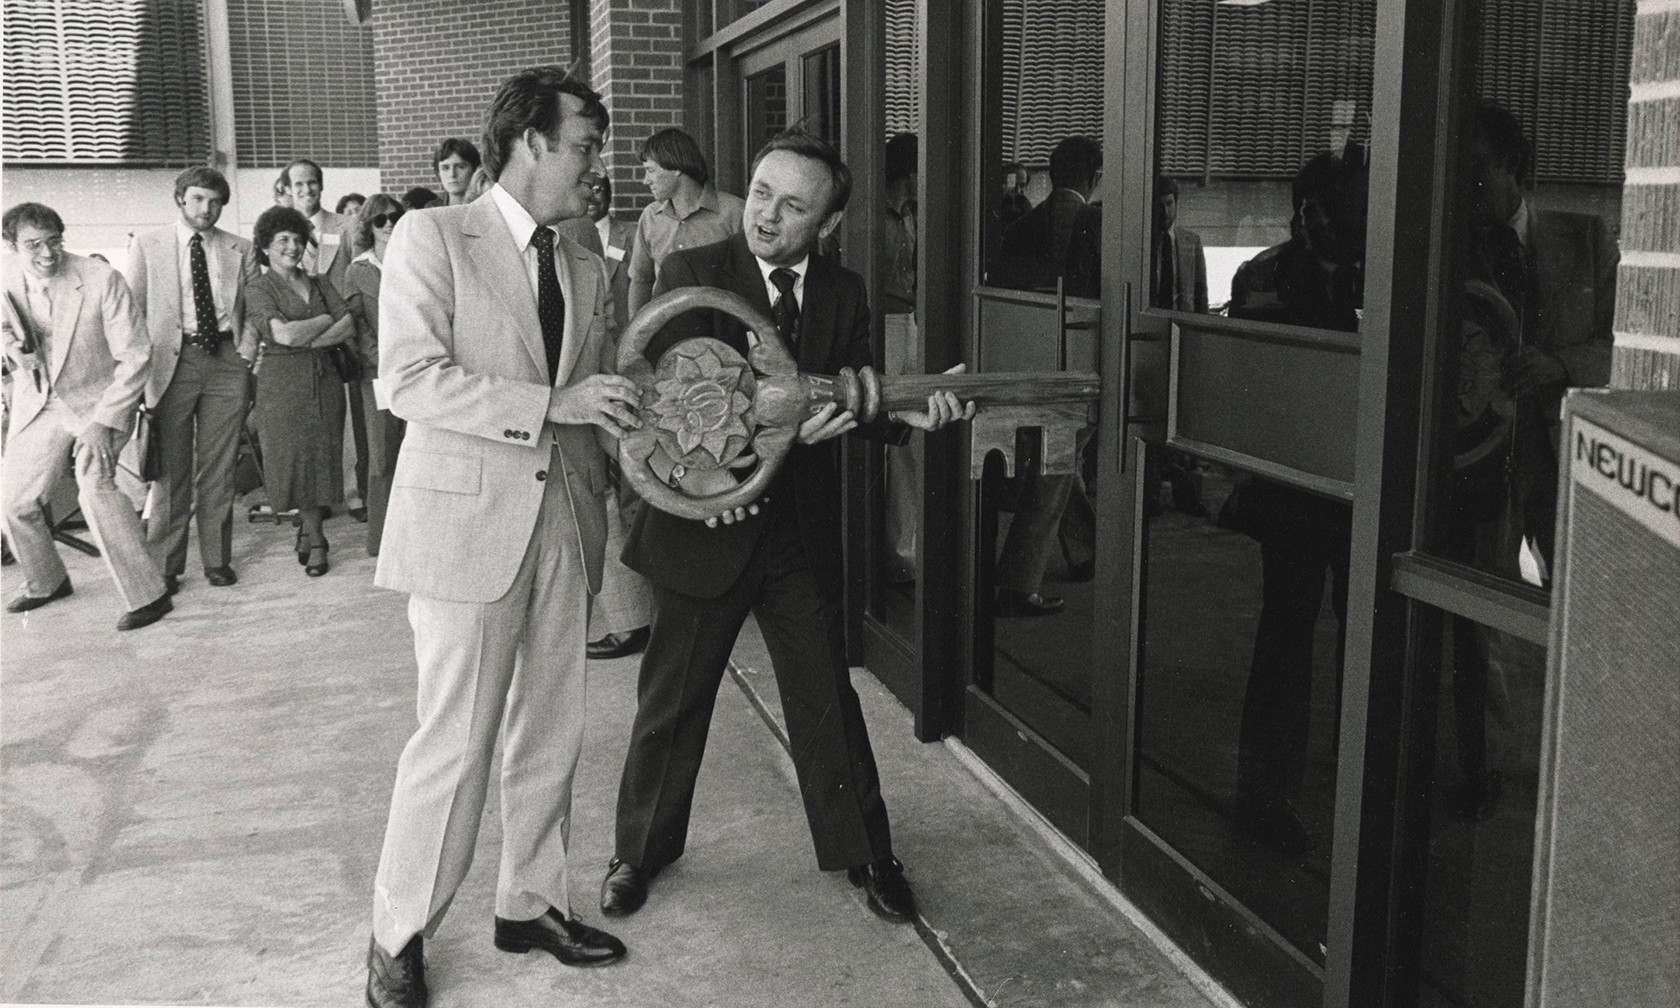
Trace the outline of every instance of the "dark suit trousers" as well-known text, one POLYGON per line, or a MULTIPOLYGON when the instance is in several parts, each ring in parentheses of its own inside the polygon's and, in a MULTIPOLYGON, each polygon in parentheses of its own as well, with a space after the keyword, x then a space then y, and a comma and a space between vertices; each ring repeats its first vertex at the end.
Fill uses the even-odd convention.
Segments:
POLYGON ((156 406, 153 436, 160 440, 162 471, 151 492, 147 540, 161 573, 178 576, 184 573, 187 556, 189 518, 196 513, 200 557, 205 569, 230 565, 235 463, 239 438, 250 404, 250 376, 245 363, 231 345, 224 343, 214 355, 194 345, 184 345, 172 379, 156 406))
POLYGON ((781 695, 796 772, 820 870, 835 870, 862 865, 891 854, 888 821, 866 727, 844 657, 840 604, 821 590, 805 558, 794 519, 786 514, 762 519, 770 521, 743 572, 728 592, 718 599, 699 599, 654 585, 655 615, 640 675, 637 711, 618 798, 616 852, 619 859, 653 872, 682 856, 699 768, 717 692, 735 641, 749 611, 755 615, 767 645, 781 695))

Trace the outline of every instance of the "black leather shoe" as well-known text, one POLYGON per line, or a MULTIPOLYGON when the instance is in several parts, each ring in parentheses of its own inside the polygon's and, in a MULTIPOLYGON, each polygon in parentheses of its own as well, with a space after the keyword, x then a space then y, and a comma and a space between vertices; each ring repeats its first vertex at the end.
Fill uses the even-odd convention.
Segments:
POLYGON ((368 520, 366 507, 353 507, 348 509, 348 513, 353 520, 360 523, 366 523, 368 520))
POLYGON ((616 937, 584 924, 580 921, 567 919, 551 907, 543 916, 527 921, 512 921, 499 917, 495 919, 494 945, 502 951, 521 954, 532 950, 547 951, 564 964, 574 966, 599 966, 616 961, 626 954, 625 945, 616 937))
POLYGON ((166 592, 169 596, 173 596, 179 592, 180 588, 180 579, 178 575, 169 575, 165 574, 163 578, 165 583, 166 592))
POLYGON ((141 628, 156 622, 174 608, 168 590, 151 603, 126 613, 117 621, 116 630, 125 631, 141 628))
POLYGON ((864 866, 848 869, 848 879, 856 887, 864 888, 869 909, 879 916, 890 921, 903 922, 912 920, 916 914, 915 901, 910 887, 904 876, 902 863, 890 856, 864 866))
POLYGON ((1045 597, 1036 592, 1030 593, 1000 588, 997 592, 995 611, 996 617, 1033 617, 1053 615, 1062 611, 1066 602, 1060 597, 1045 597))
POLYGON ((610 634, 596 641, 587 642, 586 653, 588 658, 600 660, 612 659, 636 654, 645 649, 651 631, 645 626, 622 634, 610 634))
POLYGON ((238 579, 236 574, 232 568, 228 566, 205 568, 206 581, 213 586, 222 587, 234 585, 238 579))
POLYGON ((389 956, 376 942, 370 939, 366 1001, 369 1008, 426 1008, 429 994, 424 975, 423 938, 417 933, 396 956, 389 956))
POLYGON ((19 613, 29 611, 40 607, 73 594, 73 589, 70 578, 67 574, 61 584, 50 593, 44 596, 30 596, 23 593, 5 604, 5 611, 12 613, 19 613))
POLYGON ((330 570, 330 563, 328 559, 329 546, 324 539, 319 546, 311 546, 307 555, 308 562, 305 567, 305 574, 310 577, 321 577, 330 570), (319 556, 318 562, 315 558, 319 556))
POLYGON ((609 863, 609 870, 602 884, 600 906, 603 913, 610 916, 626 916, 638 910, 646 901, 649 883, 654 873, 648 873, 615 857, 609 863))

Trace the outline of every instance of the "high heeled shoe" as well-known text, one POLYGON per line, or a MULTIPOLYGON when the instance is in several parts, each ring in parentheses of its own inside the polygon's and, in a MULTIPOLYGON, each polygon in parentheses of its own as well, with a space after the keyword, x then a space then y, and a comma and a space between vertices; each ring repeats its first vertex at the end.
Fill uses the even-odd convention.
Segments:
POLYGON ((308 565, 308 559, 309 545, 307 539, 306 532, 300 527, 297 532, 295 547, 295 551, 299 565, 308 565))
POLYGON ((324 540, 320 545, 311 545, 306 558, 310 562, 306 563, 305 574, 311 577, 320 577, 329 571, 330 565, 328 558, 328 546, 324 540), (314 562, 318 553, 320 562, 314 562))

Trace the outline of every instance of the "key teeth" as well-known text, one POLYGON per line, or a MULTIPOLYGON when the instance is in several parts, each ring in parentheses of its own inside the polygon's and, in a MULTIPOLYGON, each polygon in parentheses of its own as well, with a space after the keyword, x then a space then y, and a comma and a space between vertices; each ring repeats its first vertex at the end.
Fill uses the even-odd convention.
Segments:
POLYGON ((1016 469, 1015 446, 1018 421, 1015 417, 997 414, 1003 411, 989 415, 977 414, 971 422, 970 463, 971 480, 981 478, 987 457, 994 452, 1000 452, 1004 460, 1006 476, 1014 476, 1016 469))

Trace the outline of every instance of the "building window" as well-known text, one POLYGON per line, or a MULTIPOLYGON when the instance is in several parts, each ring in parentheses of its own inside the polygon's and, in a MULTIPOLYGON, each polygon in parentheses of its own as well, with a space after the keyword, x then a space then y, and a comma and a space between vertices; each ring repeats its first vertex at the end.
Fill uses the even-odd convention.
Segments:
POLYGON ((242 167, 278 167, 301 156, 326 165, 371 166, 378 163, 372 27, 351 25, 339 0, 289 0, 285 3, 269 3, 258 0, 227 0, 232 62, 235 133, 242 167))

